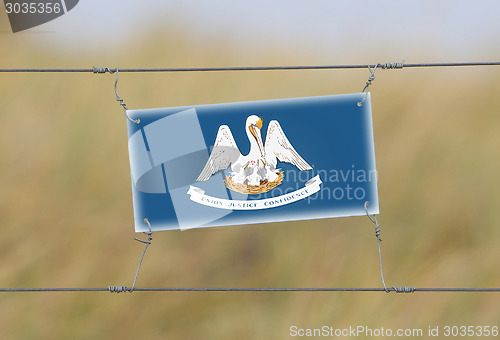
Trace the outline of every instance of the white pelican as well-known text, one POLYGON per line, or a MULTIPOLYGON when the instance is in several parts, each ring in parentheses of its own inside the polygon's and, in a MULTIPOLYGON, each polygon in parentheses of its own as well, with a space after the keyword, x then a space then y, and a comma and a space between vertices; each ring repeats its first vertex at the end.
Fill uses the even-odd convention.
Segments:
MULTIPOLYGON (((205 181, 218 171, 226 169, 231 165, 231 177, 233 182, 249 186, 257 186, 267 182, 272 182, 278 179, 279 169, 276 170, 277 160, 295 165, 299 170, 311 170, 312 168, 296 151, 291 144, 284 133, 278 121, 274 120, 270 121, 267 131, 265 145, 262 140, 261 131, 263 120, 255 115, 251 115, 246 120, 245 129, 250 142, 250 152, 246 155, 242 155, 238 147, 228 126, 224 125, 220 126, 216 138, 211 154, 207 162, 196 181, 205 181)), ((280 181, 277 185, 281 184, 282 176, 280 181)))

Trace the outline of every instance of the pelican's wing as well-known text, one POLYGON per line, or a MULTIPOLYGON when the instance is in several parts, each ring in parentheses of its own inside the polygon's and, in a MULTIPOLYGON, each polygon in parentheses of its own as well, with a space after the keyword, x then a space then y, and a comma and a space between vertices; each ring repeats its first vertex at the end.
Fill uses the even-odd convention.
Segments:
POLYGON ((222 124, 219 128, 212 152, 205 166, 196 180, 197 181, 206 181, 215 173, 221 170, 228 168, 228 166, 236 161, 241 154, 236 144, 232 134, 228 126, 222 124))
POLYGON ((278 121, 274 120, 269 123, 266 135, 265 146, 265 158, 267 163, 276 167, 278 158, 281 162, 291 163, 301 170, 311 170, 312 168, 296 151, 291 144, 284 133, 278 121))

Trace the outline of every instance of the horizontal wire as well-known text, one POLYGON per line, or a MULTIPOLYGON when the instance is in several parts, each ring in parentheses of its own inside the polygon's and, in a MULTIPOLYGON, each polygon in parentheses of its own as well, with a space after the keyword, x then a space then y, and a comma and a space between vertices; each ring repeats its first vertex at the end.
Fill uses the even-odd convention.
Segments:
POLYGON ((120 72, 188 72, 221 71, 254 71, 277 70, 303 70, 346 69, 358 69, 373 68, 378 65, 383 69, 391 69, 431 67, 450 67, 473 66, 500 66, 500 62, 458 62, 456 63, 396 63, 361 64, 345 65, 313 65, 291 66, 255 66, 233 67, 194 67, 172 68, 85 68, 81 69, 61 68, 44 69, 40 68, 24 68, 0 69, 0 72, 41 73, 48 73, 52 72, 65 73, 107 73, 105 72, 113 73, 117 70, 120 72), (398 64, 398 67, 394 67, 395 64, 398 64))
MULTIPOLYGON (((132 291, 153 292, 388 292, 383 288, 139 288, 135 287, 132 291)), ((124 287, 118 291, 111 289, 115 287, 109 287, 105 288, 0 288, 0 293, 3 292, 131 292, 130 288, 124 287)), ((500 288, 413 288, 412 291, 392 291, 398 293, 429 292, 500 292, 500 288)))
MULTIPOLYGON (((171 72, 242 71, 288 70, 349 69, 359 69, 379 67, 385 69, 419 68, 426 67, 452 67, 475 66, 500 66, 500 62, 471 62, 449 63, 420 63, 408 64, 404 63, 390 63, 343 65, 314 65, 292 66, 267 66, 245 67, 219 67, 165 68, 98 68, 94 67, 89 69, 37 69, 33 68, 25 69, 0 69, 0 72, 7 73, 85 73, 89 72, 94 73, 137 72, 171 72)), ((405 293, 422 292, 500 292, 500 288, 428 288, 400 287, 387 290, 383 288, 134 288, 128 288, 124 286, 111 286, 106 288, 0 288, 0 292, 118 292, 130 292, 134 291, 153 292, 387 292, 405 293)))

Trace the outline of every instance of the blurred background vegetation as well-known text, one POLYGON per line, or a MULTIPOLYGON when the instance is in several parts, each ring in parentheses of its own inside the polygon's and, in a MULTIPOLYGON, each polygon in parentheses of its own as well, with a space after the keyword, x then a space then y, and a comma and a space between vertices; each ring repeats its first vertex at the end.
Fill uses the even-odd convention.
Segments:
MULTIPOLYGON (((125 118, 113 95, 114 75, 72 74, 4 74, 0 74, 0 228, 0 287, 105 287, 109 285, 131 285, 143 246, 133 240, 134 234, 125 118)), ((379 70, 371 90, 382 229, 382 247, 386 282, 389 286, 446 287, 496 287, 500 286, 498 208, 500 204, 499 159, 500 134, 499 69, 495 67, 472 68, 379 70)), ((329 325, 340 328, 361 325, 376 328, 424 328, 437 325, 499 325, 499 294, 452 293, 418 293, 406 295, 367 293, 137 293, 129 294, 91 293, 0 293, 0 339, 86 339, 90 338, 121 339, 271 339, 288 338, 290 325, 307 328, 329 325)), ((138 287, 381 287, 374 225, 365 217, 308 221, 155 233, 138 278, 138 287)), ((97 54, 94 50, 62 53, 36 41, 39 35, 0 33, 0 67, 115 67, 270 65, 315 63, 325 57, 297 47, 285 50, 269 47, 250 60, 224 40, 192 44, 192 33, 172 24, 158 24, 147 36, 133 45, 124 44, 97 54)), ((119 93, 132 109, 325 95, 360 92, 369 74, 367 70, 335 71, 291 71, 155 74, 120 74, 119 93)), ((395 61, 379 59, 385 55, 373 53, 361 63, 395 61)), ((0 24, 6 33, 9 25, 0 15, 0 24)))

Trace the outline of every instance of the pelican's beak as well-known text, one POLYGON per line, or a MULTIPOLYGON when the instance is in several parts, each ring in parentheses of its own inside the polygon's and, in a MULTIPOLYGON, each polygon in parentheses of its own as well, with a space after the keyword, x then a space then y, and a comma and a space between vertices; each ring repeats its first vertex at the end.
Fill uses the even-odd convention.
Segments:
POLYGON ((261 129, 263 124, 263 120, 261 116, 257 122, 257 126, 260 130, 261 129))
POLYGON ((258 124, 253 124, 249 126, 249 129, 251 133, 254 137, 257 142, 259 148, 262 156, 266 156, 265 155, 264 147, 261 135, 259 130, 261 129, 262 125, 262 119, 261 119, 256 123, 258 124))

